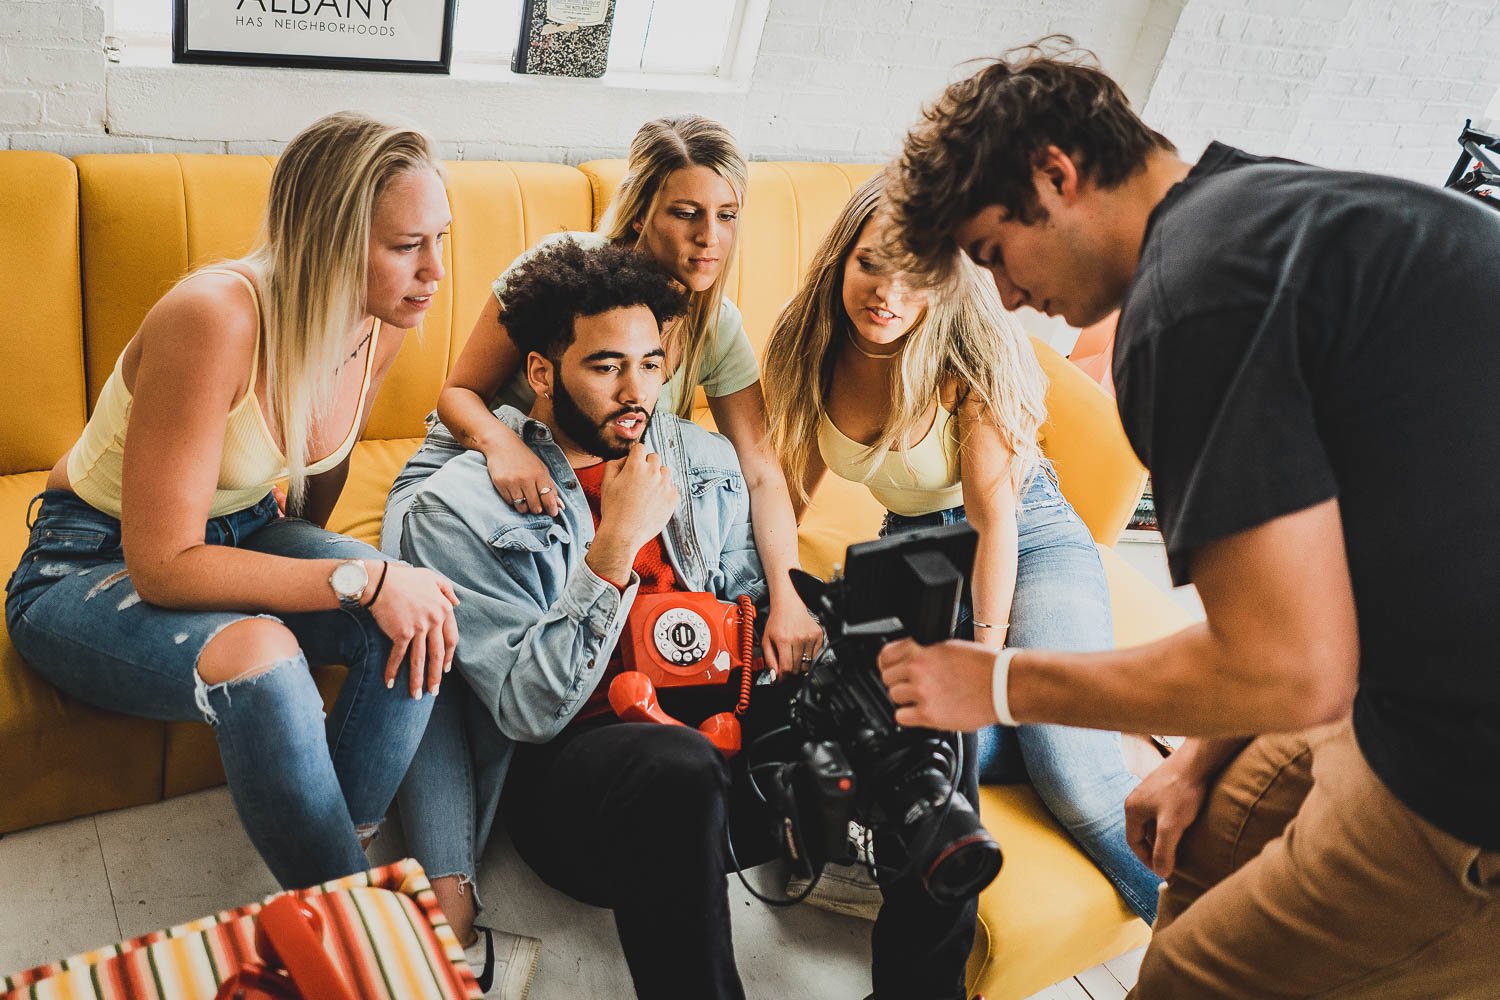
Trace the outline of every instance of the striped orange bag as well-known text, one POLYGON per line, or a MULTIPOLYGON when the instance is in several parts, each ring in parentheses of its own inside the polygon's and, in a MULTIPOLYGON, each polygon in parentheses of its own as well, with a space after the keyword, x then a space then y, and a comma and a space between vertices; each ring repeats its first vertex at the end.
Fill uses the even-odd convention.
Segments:
MULTIPOLYGON (((424 871, 415 860, 408 859, 293 893, 322 915, 324 947, 332 964, 354 995, 364 1000, 478 1000, 481 995, 458 941, 438 906, 424 871)), ((0 979, 0 1000, 212 1000, 223 982, 259 960, 255 947, 256 915, 275 897, 0 979)))

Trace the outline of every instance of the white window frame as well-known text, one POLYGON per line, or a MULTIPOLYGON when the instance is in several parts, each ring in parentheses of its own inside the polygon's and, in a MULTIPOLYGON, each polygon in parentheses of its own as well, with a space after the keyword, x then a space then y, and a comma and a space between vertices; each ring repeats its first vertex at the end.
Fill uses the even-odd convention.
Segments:
MULTIPOLYGON (((742 90, 748 87, 770 6, 770 0, 734 0, 734 8, 728 20, 719 65, 712 74, 694 70, 677 71, 613 65, 599 81, 602 85, 640 89, 672 89, 742 90)), ((451 73, 453 77, 490 79, 498 82, 553 79, 548 77, 526 77, 508 73, 513 40, 503 48, 485 52, 465 48, 456 37, 451 73)), ((115 28, 117 6, 134 3, 154 3, 169 8, 174 0, 99 0, 105 14, 107 34, 120 37, 125 42, 125 60, 129 62, 145 61, 160 63, 162 58, 143 55, 143 51, 171 48, 170 30, 144 32, 120 31, 115 28)), ((644 57, 650 34, 642 38, 640 59, 644 57)), ((643 3, 651 0, 616 0, 617 3, 643 3)), ((494 0, 466 0, 470 3, 483 4, 494 0)))

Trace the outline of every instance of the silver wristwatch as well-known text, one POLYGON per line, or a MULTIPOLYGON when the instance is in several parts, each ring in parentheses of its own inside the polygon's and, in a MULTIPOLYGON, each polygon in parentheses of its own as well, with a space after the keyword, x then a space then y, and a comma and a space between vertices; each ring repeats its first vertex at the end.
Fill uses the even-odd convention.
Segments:
POLYGON ((352 610, 361 606, 361 602, 369 583, 369 575, 362 560, 350 559, 339 563, 330 574, 329 584, 338 599, 341 607, 352 610))

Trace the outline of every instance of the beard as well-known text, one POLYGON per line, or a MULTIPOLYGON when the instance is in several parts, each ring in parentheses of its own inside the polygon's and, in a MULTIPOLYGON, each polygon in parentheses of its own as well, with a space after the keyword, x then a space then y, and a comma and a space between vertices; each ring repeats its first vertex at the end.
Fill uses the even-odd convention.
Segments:
POLYGON ((649 427, 650 413, 639 407, 628 407, 613 412, 605 419, 597 422, 584 412, 567 390, 560 371, 557 370, 553 390, 553 414, 559 428, 575 445, 584 451, 606 460, 618 459, 627 456, 631 443, 613 444, 606 437, 605 428, 616 419, 631 413, 641 414, 649 427))

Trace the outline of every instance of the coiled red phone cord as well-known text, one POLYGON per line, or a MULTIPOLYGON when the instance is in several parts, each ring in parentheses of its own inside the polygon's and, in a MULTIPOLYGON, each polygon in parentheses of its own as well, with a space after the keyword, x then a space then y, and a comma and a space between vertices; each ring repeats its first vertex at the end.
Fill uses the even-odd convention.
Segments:
POLYGON ((743 665, 740 682, 741 690, 740 697, 735 709, 735 714, 742 714, 748 709, 753 681, 752 670, 754 647, 754 632, 753 625, 756 618, 756 609, 751 598, 742 594, 737 600, 742 618, 741 627, 741 660, 743 665))

